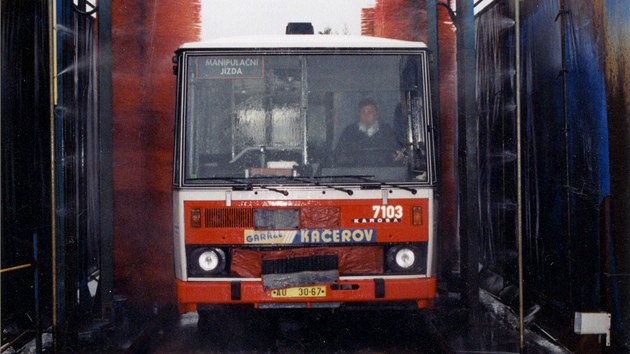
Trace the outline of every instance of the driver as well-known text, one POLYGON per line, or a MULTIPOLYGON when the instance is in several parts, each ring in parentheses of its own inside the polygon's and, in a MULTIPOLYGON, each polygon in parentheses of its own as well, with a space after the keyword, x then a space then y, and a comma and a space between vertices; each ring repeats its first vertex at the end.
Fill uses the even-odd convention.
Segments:
POLYGON ((379 122, 379 113, 377 103, 373 100, 368 98, 359 101, 358 112, 359 122, 351 124, 344 129, 334 152, 334 157, 339 165, 362 166, 369 166, 390 165, 402 160, 404 156, 398 143, 393 130, 386 124, 379 122))

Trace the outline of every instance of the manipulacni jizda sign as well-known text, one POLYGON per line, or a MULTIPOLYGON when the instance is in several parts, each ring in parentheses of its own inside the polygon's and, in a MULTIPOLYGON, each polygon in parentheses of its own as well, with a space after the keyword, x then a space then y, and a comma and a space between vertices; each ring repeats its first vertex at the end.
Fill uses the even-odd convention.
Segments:
POLYGON ((223 57, 201 58, 197 59, 197 70, 196 77, 199 79, 226 79, 249 78, 264 78, 264 59, 260 56, 246 56, 232 57, 223 57))

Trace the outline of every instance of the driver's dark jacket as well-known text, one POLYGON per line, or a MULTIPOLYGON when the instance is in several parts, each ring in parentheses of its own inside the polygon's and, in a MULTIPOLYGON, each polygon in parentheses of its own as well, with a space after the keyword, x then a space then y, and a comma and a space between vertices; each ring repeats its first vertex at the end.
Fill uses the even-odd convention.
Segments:
POLYGON ((391 164, 395 152, 400 149, 393 130, 387 125, 379 122, 379 130, 371 136, 360 130, 359 124, 353 124, 348 126, 343 130, 336 148, 334 152, 333 160, 340 166, 354 166, 358 167, 365 166, 378 166, 391 164))

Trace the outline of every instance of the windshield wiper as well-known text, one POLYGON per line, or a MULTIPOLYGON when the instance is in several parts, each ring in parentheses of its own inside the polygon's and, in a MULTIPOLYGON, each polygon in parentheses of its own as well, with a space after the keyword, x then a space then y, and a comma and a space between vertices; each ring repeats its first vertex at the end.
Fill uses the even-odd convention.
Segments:
MULTIPOLYGON (((395 188, 408 191, 414 195, 417 194, 417 190, 412 188, 390 182, 386 182, 375 180, 373 175, 333 175, 329 176, 312 176, 306 177, 284 176, 276 176, 229 178, 231 177, 209 177, 195 178, 194 180, 206 181, 219 180, 230 182, 246 188, 244 190, 253 190, 251 179, 274 179, 283 178, 305 183, 313 183, 313 185, 326 187, 335 190, 341 191, 350 195, 355 194, 352 190, 335 185, 331 183, 322 183, 318 180, 327 179, 342 179, 342 178, 359 180, 366 183, 361 187, 364 189, 375 189, 384 186, 395 188), (242 182, 243 178, 248 182, 242 182)), ((286 190, 283 190, 271 187, 262 184, 257 187, 276 192, 286 196, 290 193, 286 190)))
MULTIPOLYGON (((195 178, 194 180, 204 181, 208 181, 217 180, 225 181, 237 184, 239 186, 245 186, 244 190, 248 190, 249 191, 253 189, 252 183, 248 180, 251 178, 258 178, 260 177, 241 178, 219 177, 203 177, 201 178, 195 178), (243 178, 249 181, 247 182, 242 182, 243 178)), ((285 190, 278 189, 261 184, 257 187, 264 189, 276 192, 286 196, 290 193, 285 190)))
POLYGON ((270 187, 263 185, 258 186, 263 189, 265 189, 279 193, 285 196, 286 196, 290 193, 286 190, 282 190, 270 187))
POLYGON ((223 181, 230 182, 236 184, 240 186, 244 186, 246 191, 247 190, 251 190, 253 186, 250 184, 252 183, 239 181, 239 179, 237 178, 223 177, 201 177, 197 178, 193 178, 189 180, 198 181, 223 181))
MULTIPOLYGON (((349 176, 372 184, 372 185, 376 184, 377 185, 391 187, 411 192, 413 195, 417 194, 417 190, 415 189, 400 185, 389 182, 385 182, 371 179, 368 178, 370 177, 362 176, 349 176)), ((371 189, 369 187, 365 189, 371 189)), ((369 176, 372 177, 373 179, 373 176, 369 176)))
POLYGON ((347 193, 349 195, 353 195, 354 193, 353 191, 348 189, 329 184, 323 184, 319 182, 313 180, 324 178, 330 178, 328 177, 316 176, 318 177, 311 177, 305 178, 297 177, 293 177, 294 180, 302 182, 311 183, 316 186, 322 186, 347 193))

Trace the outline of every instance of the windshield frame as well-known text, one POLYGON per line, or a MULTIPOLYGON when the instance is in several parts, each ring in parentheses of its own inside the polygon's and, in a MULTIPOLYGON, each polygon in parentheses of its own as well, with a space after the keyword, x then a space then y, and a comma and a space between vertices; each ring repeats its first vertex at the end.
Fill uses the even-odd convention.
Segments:
POLYGON ((434 166, 435 154, 433 127, 428 71, 428 50, 419 48, 282 48, 252 49, 209 49, 178 50, 176 59, 178 76, 176 124, 175 129, 176 134, 174 156, 173 185, 177 187, 227 187, 249 189, 253 186, 284 185, 319 185, 336 184, 348 186, 352 185, 379 184, 410 185, 433 185, 436 181, 436 175, 434 166), (186 151, 185 145, 188 77, 188 59, 192 57, 209 55, 214 56, 248 56, 287 55, 295 56, 308 55, 409 55, 419 57, 420 63, 419 67, 422 87, 419 89, 423 103, 421 113, 425 121, 426 157, 427 162, 426 171, 427 175, 425 180, 382 180, 371 174, 363 174, 352 177, 341 175, 319 176, 298 176, 294 175, 274 176, 270 178, 250 177, 249 179, 237 177, 232 178, 228 177, 207 178, 203 177, 195 179, 185 177, 186 151))

